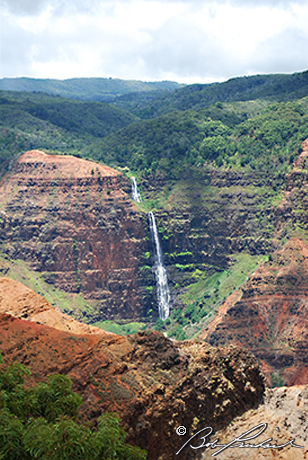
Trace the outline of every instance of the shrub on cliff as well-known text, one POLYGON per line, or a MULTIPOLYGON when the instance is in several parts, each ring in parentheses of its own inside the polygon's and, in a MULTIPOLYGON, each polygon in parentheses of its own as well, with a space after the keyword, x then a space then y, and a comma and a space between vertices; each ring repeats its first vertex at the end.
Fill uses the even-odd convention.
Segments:
POLYGON ((119 417, 115 414, 104 413, 99 417, 96 430, 75 422, 78 415, 78 409, 83 399, 71 390, 71 381, 67 376, 61 375, 50 376, 47 383, 39 383, 34 387, 24 388, 24 375, 30 375, 30 371, 23 365, 19 363, 13 363, 9 367, 0 369, 0 460, 30 460, 34 459, 75 460, 111 460, 145 460, 146 456, 145 451, 125 443, 126 433, 119 423, 119 417))

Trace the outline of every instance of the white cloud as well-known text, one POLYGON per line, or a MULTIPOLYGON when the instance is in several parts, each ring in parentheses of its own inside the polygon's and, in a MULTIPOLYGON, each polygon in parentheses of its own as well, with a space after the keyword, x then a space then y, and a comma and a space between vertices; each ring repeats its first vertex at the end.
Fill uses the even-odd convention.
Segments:
POLYGON ((306 29, 308 21, 308 6, 305 0, 286 1, 282 0, 231 0, 219 0, 209 2, 198 0, 117 0, 94 0, 87 2, 76 0, 3 0, 1 56, 1 76, 17 76, 26 75, 45 78, 66 78, 82 76, 98 76, 148 80, 171 79, 183 82, 206 82, 223 80, 233 76, 252 73, 287 72, 302 70, 307 67, 308 33, 306 29))

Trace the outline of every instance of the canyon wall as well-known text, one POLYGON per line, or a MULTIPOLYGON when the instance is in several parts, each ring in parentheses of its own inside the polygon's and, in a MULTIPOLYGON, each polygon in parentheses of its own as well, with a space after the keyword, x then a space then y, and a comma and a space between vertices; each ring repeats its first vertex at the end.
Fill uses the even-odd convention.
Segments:
POLYGON ((271 260, 257 269, 244 286, 236 293, 225 301, 218 310, 218 314, 199 336, 214 346, 226 346, 234 344, 244 347, 252 351, 262 364, 262 369, 267 377, 269 384, 287 385, 302 384, 308 383, 307 355, 308 349, 307 317, 308 293, 307 289, 308 281, 308 247, 306 243, 299 239, 294 238, 287 242, 283 247, 272 254, 271 260))
POLYGON ((147 316, 149 307, 149 292, 145 288, 143 274, 139 269, 144 262, 143 257, 150 244, 147 237, 147 215, 139 213, 130 198, 130 181, 117 171, 111 168, 72 156, 48 155, 39 151, 29 151, 21 156, 15 163, 12 169, 1 182, 0 191, 0 228, 1 252, 10 260, 25 260, 32 271, 42 274, 44 281, 61 290, 77 296, 80 292, 93 308, 89 315, 92 321, 100 319, 139 319, 147 316))
POLYGON ((258 357, 269 384, 276 385, 295 385, 308 383, 307 355, 308 349, 307 319, 308 291, 308 242, 307 238, 308 186, 307 162, 308 152, 308 139, 302 145, 302 150, 287 178, 285 191, 281 201, 275 209, 275 226, 273 238, 273 247, 279 242, 286 241, 281 247, 270 254, 268 262, 258 268, 241 288, 224 302, 219 309, 217 315, 199 336, 215 346, 235 344, 242 346, 252 351, 258 357))

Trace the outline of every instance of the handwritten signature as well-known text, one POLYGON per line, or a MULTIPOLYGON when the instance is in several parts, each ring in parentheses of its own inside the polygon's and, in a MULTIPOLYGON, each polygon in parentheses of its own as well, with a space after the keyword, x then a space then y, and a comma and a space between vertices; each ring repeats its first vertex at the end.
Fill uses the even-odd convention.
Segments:
POLYGON ((257 444, 246 443, 258 437, 267 429, 268 425, 267 423, 261 423, 248 431, 235 438, 227 444, 218 444, 218 439, 212 442, 207 442, 207 438, 211 435, 213 431, 213 427, 208 427, 204 428, 193 435, 180 449, 176 454, 177 455, 195 438, 203 433, 199 440, 202 440, 202 444, 197 446, 190 445, 191 449, 209 448, 214 449, 218 448, 218 450, 211 455, 215 456, 229 448, 252 448, 275 449, 279 449, 285 447, 289 445, 296 448, 304 448, 303 446, 299 446, 294 443, 295 439, 290 440, 284 444, 278 445, 269 443, 273 440, 273 438, 269 438, 257 444), (252 433, 257 432, 254 434, 252 433))

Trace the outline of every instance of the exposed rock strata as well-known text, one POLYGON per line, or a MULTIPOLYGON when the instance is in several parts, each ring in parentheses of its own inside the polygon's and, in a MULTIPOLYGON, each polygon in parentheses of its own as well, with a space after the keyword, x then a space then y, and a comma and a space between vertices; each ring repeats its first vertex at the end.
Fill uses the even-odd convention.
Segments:
POLYGON ((286 190, 282 201, 275 211, 276 219, 276 227, 275 231, 276 237, 280 234, 286 233, 286 228, 289 232, 295 229, 301 228, 305 231, 307 229, 308 217, 308 139, 302 143, 302 150, 287 178, 286 190))
MULTIPOLYGON (((262 174, 231 171, 227 170, 221 171, 214 170, 204 173, 204 180, 187 179, 180 183, 180 187, 169 197, 168 208, 161 212, 157 212, 157 217, 165 229, 169 228, 170 237, 168 241, 163 241, 164 246, 170 253, 175 251, 177 247, 181 248, 181 252, 189 251, 193 253, 189 261, 176 260, 180 263, 201 263, 214 264, 222 267, 226 265, 230 253, 246 250, 253 254, 265 254, 271 247, 271 240, 272 234, 270 226, 276 222, 275 210, 272 204, 272 183, 262 174), (263 221, 265 225, 259 224, 263 221)), ((165 194, 169 179, 158 175, 143 177, 142 186, 144 197, 153 199, 157 192, 165 194)))
POLYGON ((165 208, 155 213, 157 224, 163 231, 162 246, 169 277, 174 285, 173 295, 175 299, 173 303, 174 307, 182 308, 181 301, 177 300, 177 295, 183 293, 183 288, 198 281, 198 277, 193 274, 197 268, 207 276, 211 276, 218 271, 227 270, 232 266, 231 255, 247 251, 252 256, 266 254, 272 251, 274 230, 277 218, 273 204, 274 199, 279 202, 279 194, 273 191, 273 184, 269 179, 257 172, 251 173, 240 171, 223 170, 219 171, 214 169, 204 173, 204 178, 196 180, 187 177, 172 186, 174 191, 170 196, 169 191, 171 187, 169 179, 161 174, 142 177, 142 188, 144 198, 153 200, 157 198, 168 197, 165 208))
MULTIPOLYGON (((98 416, 102 410, 118 411, 128 431, 130 441, 148 450, 148 460, 172 460, 183 442, 183 438, 176 435, 176 427, 181 426, 187 427, 188 431, 202 428, 205 423, 210 423, 217 429, 222 428, 236 416, 253 407, 261 401, 264 391, 264 379, 256 360, 249 352, 233 347, 219 350, 201 341, 175 342, 171 341, 158 332, 147 331, 128 337, 123 337, 105 334, 77 335, 32 322, 21 320, 5 314, 0 314, 0 325, 1 351, 6 362, 17 360, 28 365, 32 371, 32 381, 44 380, 48 374, 61 373, 69 375, 73 382, 73 389, 84 397, 83 414, 90 419, 98 416)), ((189 451, 178 456, 179 460, 186 460, 194 458, 189 451)))
POLYGON ((4 243, 2 249, 10 259, 22 259, 28 262, 31 268, 44 274, 45 281, 54 285, 61 290, 75 294, 81 292, 95 307, 95 312, 91 319, 117 319, 122 318, 133 319, 145 317, 149 308, 146 304, 141 273, 139 269, 143 262, 143 255, 149 243, 144 243, 144 229, 147 229, 147 217, 139 213, 125 190, 130 192, 130 183, 123 175, 111 168, 72 156, 48 155, 39 151, 30 151, 21 156, 3 180, 0 189, 0 240, 4 243))
POLYGON ((249 349, 257 356, 262 364, 262 368, 270 384, 271 378, 280 382, 278 375, 282 378, 283 383, 289 385, 308 383, 308 368, 307 364, 308 346, 307 318, 308 314, 308 245, 300 239, 292 238, 283 247, 272 254, 272 260, 257 269, 242 288, 241 295, 230 298, 219 308, 218 315, 206 328, 199 337, 216 346, 238 345, 249 349))

